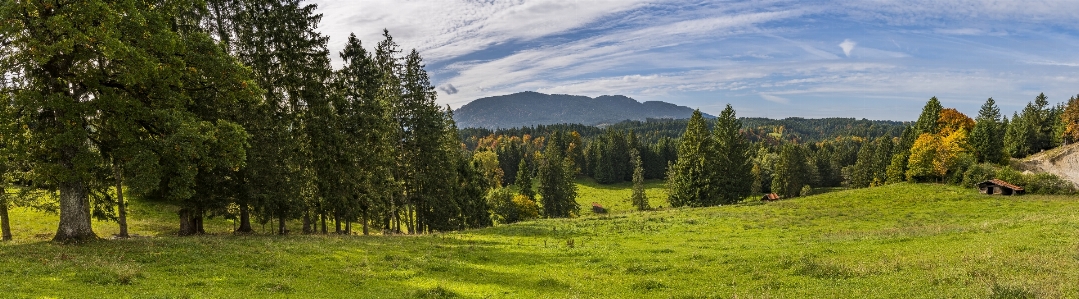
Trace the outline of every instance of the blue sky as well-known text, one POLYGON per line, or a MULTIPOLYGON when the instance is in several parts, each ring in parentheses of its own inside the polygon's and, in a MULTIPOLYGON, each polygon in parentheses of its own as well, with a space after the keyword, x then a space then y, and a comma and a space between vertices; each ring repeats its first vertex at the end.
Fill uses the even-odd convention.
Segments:
POLYGON ((1043 91, 1054 104, 1079 93, 1079 1, 938 0, 796 1, 697 1, 421 0, 315 0, 324 16, 320 30, 331 37, 330 50, 337 53, 351 31, 369 47, 381 40, 381 30, 386 27, 402 47, 419 50, 439 91, 438 102, 457 108, 474 99, 523 91, 593 96, 622 94, 642 101, 661 100, 716 114, 729 102, 742 117, 848 117, 914 121, 927 99, 936 95, 946 107, 953 107, 973 117, 986 98, 993 97, 1008 116, 1043 91))

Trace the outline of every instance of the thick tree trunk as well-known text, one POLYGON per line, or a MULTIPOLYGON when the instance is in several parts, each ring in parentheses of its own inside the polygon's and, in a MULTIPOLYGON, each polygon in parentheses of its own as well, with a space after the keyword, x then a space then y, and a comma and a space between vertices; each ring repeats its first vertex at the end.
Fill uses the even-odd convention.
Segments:
MULTIPOLYGON (((0 195, 0 241, 8 241, 12 240, 12 235, 10 227, 9 218, 9 209, 7 200, 8 199, 1 197, 5 195, 0 195)), ((0 190, 1 193, 4 190, 0 190)))
POLYGON ((68 242, 85 240, 98 238, 92 229, 91 224, 89 201, 85 186, 82 181, 68 181, 60 184, 60 219, 57 232, 53 240, 61 242, 68 242))
POLYGON ((124 200, 123 189, 122 183, 123 183, 122 171, 121 167, 116 167, 115 174, 116 172, 116 185, 117 199, 118 217, 117 221, 119 226, 119 232, 116 237, 123 238, 129 238, 127 219, 126 204, 124 200))
POLYGON ((200 208, 194 215, 195 218, 196 230, 198 234, 206 234, 204 227, 204 213, 200 208))
POLYGON ((245 204, 240 204, 240 222, 239 227, 234 231, 237 233, 253 233, 254 231, 251 225, 250 218, 250 214, 248 206, 245 204))
POLYGON ((178 234, 181 236, 190 236, 198 234, 199 232, 198 224, 193 210, 188 208, 183 208, 179 211, 180 225, 180 229, 178 234))
POLYGON ((351 221, 346 221, 345 230, 345 235, 350 235, 352 234, 351 229, 351 221))
POLYGON ((362 218, 363 224, 362 222, 363 235, 369 235, 369 227, 368 214, 365 210, 362 218))

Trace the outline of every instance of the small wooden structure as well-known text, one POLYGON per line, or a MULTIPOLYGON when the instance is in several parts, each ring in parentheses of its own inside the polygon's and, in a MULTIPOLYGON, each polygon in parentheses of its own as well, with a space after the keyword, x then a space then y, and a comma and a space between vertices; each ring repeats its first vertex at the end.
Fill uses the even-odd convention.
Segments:
POLYGON ((592 205, 592 209, 594 213, 599 214, 603 214, 607 213, 607 209, 603 207, 599 203, 593 202, 592 205))
POLYGON ((761 201, 775 201, 780 199, 780 198, 777 194, 773 193, 771 193, 764 195, 761 199, 761 201))
POLYGON ((981 193, 989 195, 1020 195, 1026 193, 1023 188, 998 179, 993 179, 977 184, 977 185, 981 193))

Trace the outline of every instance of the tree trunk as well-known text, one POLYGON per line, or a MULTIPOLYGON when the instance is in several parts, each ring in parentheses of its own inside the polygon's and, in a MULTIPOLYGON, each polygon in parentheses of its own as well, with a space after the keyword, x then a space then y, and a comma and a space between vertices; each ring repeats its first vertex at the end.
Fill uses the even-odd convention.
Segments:
POLYGON ((115 166, 116 181, 117 203, 118 213, 118 217, 117 221, 119 226, 119 232, 116 237, 123 238, 128 238, 129 236, 128 231, 126 205, 124 199, 122 182, 123 184, 122 169, 120 166, 115 166))
POLYGON ((321 213, 320 212, 321 229, 321 233, 325 235, 326 233, 327 235, 327 224, 325 212, 321 213))
POLYGON ((240 223, 239 227, 234 231, 237 233, 254 233, 250 220, 250 214, 248 206, 245 204, 240 204, 240 223))
POLYGON ((303 218, 303 226, 302 230, 304 234, 310 234, 314 233, 314 231, 311 226, 312 224, 310 217, 310 213, 309 212, 305 212, 303 218))
POLYGON ((334 216, 335 234, 340 234, 342 233, 342 229, 341 220, 337 212, 336 213, 335 211, 334 216))
POLYGON ((405 227, 409 234, 414 234, 416 230, 415 231, 416 223, 416 218, 414 212, 419 209, 414 209, 410 206, 405 209, 405 227))
POLYGON ((363 235, 369 235, 368 212, 364 211, 362 218, 363 224, 362 222, 363 235))
POLYGON ((198 224, 192 210, 188 208, 184 208, 179 211, 180 225, 180 229, 178 234, 181 236, 189 236, 198 234, 198 224))
POLYGON ((278 233, 281 235, 286 235, 287 231, 285 223, 285 217, 283 214, 278 217, 278 233))
POLYGON ((199 234, 206 234, 204 227, 204 212, 200 209, 198 209, 194 215, 195 219, 194 218, 195 223, 196 231, 199 234))
POLYGON ((89 201, 85 186, 82 181, 68 181, 60 184, 60 219, 57 232, 53 240, 61 242, 67 242, 87 240, 97 238, 96 234, 92 231, 91 223, 89 201))
POLYGON ((345 230, 345 234, 347 235, 351 235, 351 221, 346 221, 345 230))
POLYGON ((8 241, 12 240, 12 235, 10 227, 8 208, 9 210, 7 199, 2 197, 6 195, 0 195, 0 241, 8 241))
POLYGON ((395 208, 393 214, 393 216, 395 224, 395 232, 396 234, 400 234, 402 233, 401 226, 400 209, 399 208, 395 208))

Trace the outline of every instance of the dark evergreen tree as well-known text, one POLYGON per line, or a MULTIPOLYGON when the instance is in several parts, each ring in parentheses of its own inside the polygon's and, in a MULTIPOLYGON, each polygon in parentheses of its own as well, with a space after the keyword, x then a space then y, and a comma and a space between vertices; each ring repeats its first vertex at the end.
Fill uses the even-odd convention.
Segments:
POLYGON ((539 161, 539 169, 538 173, 539 183, 539 190, 544 216, 548 218, 562 218, 575 216, 579 211, 579 206, 576 201, 576 186, 573 180, 572 161, 564 157, 558 146, 549 140, 542 157, 539 161))
POLYGON ((971 145, 973 149, 973 153, 978 162, 982 162, 999 163, 1003 162, 1004 145, 1004 139, 1005 131, 1001 124, 1001 114, 993 99, 989 98, 982 106, 976 119, 976 123, 969 138, 971 145))
POLYGON ((874 178, 875 168, 877 165, 875 158, 876 149, 875 145, 869 140, 865 140, 862 144, 858 152, 857 161, 852 168, 850 178, 850 185, 854 188, 865 188, 870 186, 874 178))
POLYGON ((535 199, 535 191, 532 186, 533 180, 532 173, 529 166, 527 164, 527 160, 521 159, 519 164, 517 168, 519 169, 517 176, 518 176, 515 183, 519 190, 519 193, 528 197, 528 198, 535 199))
POLYGON ((894 143, 893 138, 885 136, 881 136, 874 140, 875 150, 873 162, 874 162, 871 186, 881 186, 887 183, 887 169, 891 163, 893 155, 894 143))
POLYGON ((715 180, 711 183, 717 188, 716 197, 708 199, 716 202, 710 202, 706 205, 730 204, 737 203, 752 193, 752 188, 751 173, 753 165, 750 154, 751 147, 749 143, 741 133, 741 123, 737 118, 732 107, 728 104, 716 120, 716 124, 712 136, 714 149, 712 150, 713 156, 706 158, 706 162, 710 157, 711 162, 705 167, 715 180))
POLYGON ((783 146, 776 162, 774 177, 771 185, 772 192, 784 197, 789 198, 797 197, 805 186, 809 185, 807 157, 805 147, 800 145, 787 143, 783 146))
POLYGON ((630 203, 640 211, 650 210, 650 208, 644 185, 644 174, 643 163, 640 158, 640 156, 636 150, 631 150, 631 159, 634 166, 634 173, 632 181, 633 183, 632 194, 629 199, 630 203))
POLYGON ((673 207, 690 206, 704 206, 713 201, 717 197, 718 192, 711 166, 708 165, 710 157, 715 156, 713 142, 701 113, 697 109, 690 119, 685 132, 681 138, 681 143, 678 150, 678 158, 669 169, 667 185, 668 191, 668 201, 673 207))
POLYGON ((936 133, 938 130, 937 126, 940 114, 943 109, 942 105, 936 97, 932 97, 923 108, 923 110, 917 121, 914 125, 914 140, 918 136, 925 133, 936 133))

